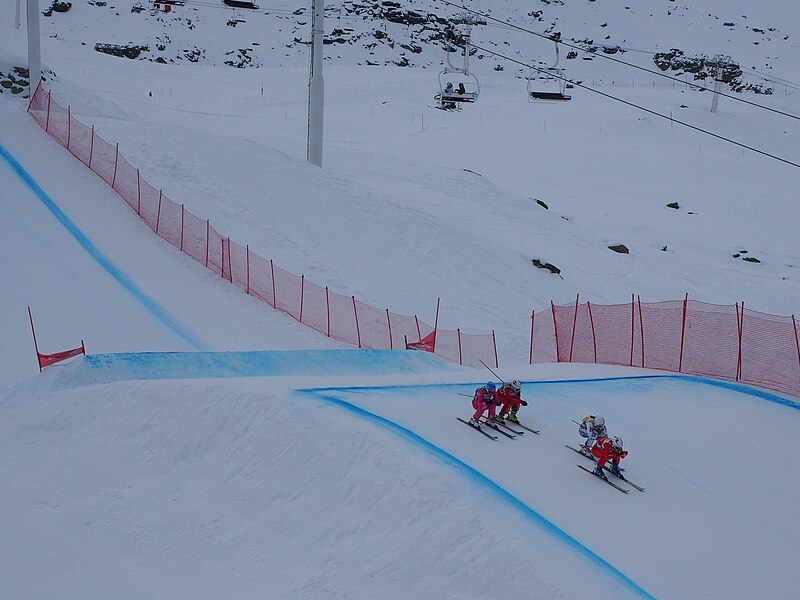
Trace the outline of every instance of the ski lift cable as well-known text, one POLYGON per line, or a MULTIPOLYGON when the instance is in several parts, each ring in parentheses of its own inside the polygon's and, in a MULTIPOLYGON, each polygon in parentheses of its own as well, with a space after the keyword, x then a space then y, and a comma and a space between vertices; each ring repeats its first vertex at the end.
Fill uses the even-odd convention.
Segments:
MULTIPOLYGON (((566 81, 577 87, 587 90, 605 97, 622 103, 633 108, 670 121, 737 146, 795 167, 800 168, 800 163, 794 162, 776 155, 699 127, 634 103, 601 91, 586 85, 572 81, 563 76, 553 74, 553 76, 566 81)), ((479 50, 511 62, 540 72, 545 70, 516 59, 474 44, 471 45, 479 50)))
MULTIPOLYGON (((461 9, 479 16, 488 20, 506 24, 512 28, 526 33, 552 41, 552 37, 494 17, 488 14, 445 0, 435 0, 444 4, 461 9)), ((703 86, 676 78, 669 75, 648 69, 601 53, 602 54, 594 54, 599 57, 607 59, 622 65, 627 66, 699 89, 704 89, 703 86)), ((714 92, 721 96, 788 117, 795 119, 800 120, 799 116, 766 106, 729 94, 721 92, 714 92)), ((562 45, 583 52, 587 50, 575 44, 566 43, 563 39, 558 40, 562 45)))

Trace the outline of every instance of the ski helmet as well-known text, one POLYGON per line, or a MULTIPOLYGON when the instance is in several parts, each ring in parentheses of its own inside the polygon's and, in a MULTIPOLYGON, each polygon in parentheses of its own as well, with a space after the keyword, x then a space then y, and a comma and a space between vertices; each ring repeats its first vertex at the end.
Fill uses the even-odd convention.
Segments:
POLYGON ((605 421, 604 417, 600 416, 596 416, 594 419, 594 426, 600 428, 605 427, 605 421))
POLYGON ((489 382, 485 385, 485 389, 489 392, 495 392, 496 388, 496 386, 494 382, 489 382))
POLYGON ((517 380, 513 380, 510 385, 510 386, 514 392, 519 393, 521 390, 521 383, 517 380))
POLYGON ((615 436, 614 436, 612 440, 612 448, 621 450, 623 447, 623 441, 621 437, 615 436))

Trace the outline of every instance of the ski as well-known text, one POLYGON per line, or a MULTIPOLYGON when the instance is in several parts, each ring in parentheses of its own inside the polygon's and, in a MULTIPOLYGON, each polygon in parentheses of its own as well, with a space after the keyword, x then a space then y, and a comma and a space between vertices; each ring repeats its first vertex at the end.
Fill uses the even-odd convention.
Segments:
POLYGON ((484 431, 479 427, 472 424, 457 416, 457 419, 471 428, 477 431, 487 437, 493 440, 498 440, 498 437, 490 434, 484 431))
POLYGON ((579 468, 594 476, 617 489, 618 490, 624 493, 628 493, 630 491, 612 482, 607 479, 604 479, 598 476, 592 471, 586 468, 581 465, 575 465, 579 468))
POLYGON ((540 434, 540 430, 533 429, 527 426, 520 423, 514 423, 514 425, 522 428, 526 430, 535 434, 540 434))
MULTIPOLYGON (((645 488, 629 480, 623 475, 615 475, 617 477, 641 492, 645 492, 645 488)), ((564 445, 568 448, 588 459, 594 461, 594 459, 585 454, 579 450, 575 448, 568 445, 564 445)), ((604 470, 614 475, 613 472, 610 468, 603 466, 604 470)), ((623 471, 624 469, 620 467, 620 471, 623 471)))
POLYGON ((501 434, 513 440, 516 436, 512 434, 502 430, 500 428, 497 424, 493 424, 489 423, 485 418, 482 423, 501 434))
POLYGON ((525 432, 523 431, 516 430, 504 423, 502 424, 498 422, 497 424, 501 427, 505 428, 507 430, 516 435, 524 435, 525 432))

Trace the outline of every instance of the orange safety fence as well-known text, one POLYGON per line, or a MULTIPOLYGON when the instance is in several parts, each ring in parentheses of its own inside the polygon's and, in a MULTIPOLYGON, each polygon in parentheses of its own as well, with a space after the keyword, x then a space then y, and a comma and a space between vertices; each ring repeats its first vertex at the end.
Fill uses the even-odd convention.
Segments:
POLYGON ((353 296, 344 296, 289 272, 218 232, 208 220, 196 216, 164 195, 163 191, 147 182, 140 173, 119 151, 119 144, 112 145, 100 138, 93 127, 87 127, 72 116, 70 107, 62 108, 40 84, 33 95, 28 110, 34 120, 52 137, 113 188, 118 194, 156 234, 180 250, 247 293, 327 336, 362 348, 385 349, 428 349, 427 344, 414 345, 433 333, 436 341, 429 349, 445 360, 468 366, 481 367, 481 362, 498 366, 495 333, 476 335, 440 330, 421 321, 415 316, 402 315, 361 302, 353 296))
POLYGON ((800 397, 800 340, 795 316, 777 316, 746 309, 743 304, 717 305, 691 300, 687 296, 684 300, 644 303, 634 296, 629 304, 601 305, 580 302, 559 306, 552 304, 549 310, 531 314, 530 363, 549 362, 580 362, 641 367, 717 378, 750 384, 800 397))

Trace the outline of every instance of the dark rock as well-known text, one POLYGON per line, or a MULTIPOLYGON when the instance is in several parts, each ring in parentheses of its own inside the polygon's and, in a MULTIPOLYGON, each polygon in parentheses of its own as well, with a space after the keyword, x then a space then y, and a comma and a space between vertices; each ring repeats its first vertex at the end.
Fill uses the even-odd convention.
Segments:
POLYGON ((94 49, 98 52, 131 59, 137 59, 141 53, 149 51, 149 47, 133 45, 124 46, 113 44, 96 43, 94 49))
POLYGON ((22 92, 23 90, 23 88, 15 86, 13 86, 10 91, 11 91, 12 94, 18 94, 22 92))
POLYGON ((679 209, 680 208, 678 202, 672 202, 668 204, 667 203, 667 207, 675 209, 679 209))
POLYGON ((69 11, 72 5, 70 2, 62 2, 56 1, 52 4, 51 9, 52 11, 62 13, 69 11))
POLYGON ((667 251, 667 247, 666 245, 662 247, 661 250, 662 251, 667 251))
POLYGON ((548 262, 543 262, 537 259, 532 259, 532 263, 535 267, 547 270, 554 274, 560 275, 561 271, 559 268, 548 262))
POLYGON ((7 89, 11 88, 13 84, 9 81, 7 80, 3 80, 1 81, 0 82, 0 86, 1 86, 7 89))
POLYGON ((740 253, 736 253, 734 254, 733 255, 734 258, 738 258, 742 255, 740 253))
POLYGON ((548 205, 544 202, 538 199, 536 199, 537 204, 538 204, 547 210, 549 210, 549 209, 548 205))
POLYGON ((758 259, 754 257, 744 257, 743 260, 747 262, 755 263, 759 263, 762 262, 758 259))
POLYGON ((619 244, 615 245, 612 245, 608 247, 611 250, 618 253, 629 254, 629 249, 623 244, 619 244))

